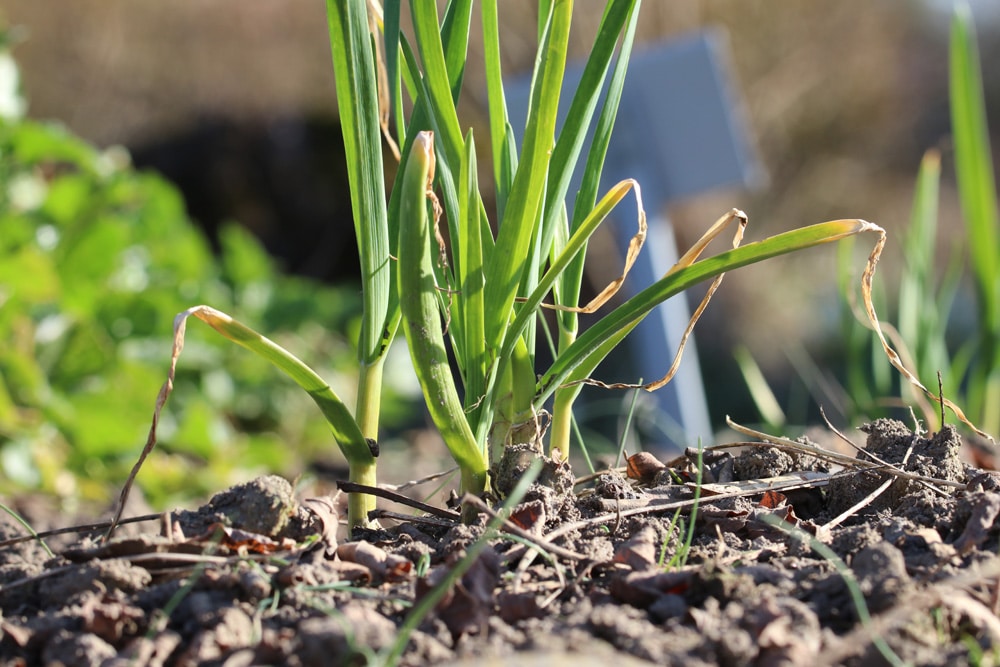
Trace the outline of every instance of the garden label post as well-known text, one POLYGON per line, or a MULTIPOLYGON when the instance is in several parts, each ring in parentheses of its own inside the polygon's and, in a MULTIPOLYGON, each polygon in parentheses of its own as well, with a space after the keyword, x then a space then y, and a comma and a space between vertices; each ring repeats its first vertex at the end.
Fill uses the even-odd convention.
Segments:
MULTIPOLYGON (((661 278, 678 259, 673 231, 665 209, 669 202, 721 187, 747 187, 761 184, 765 177, 751 147, 737 96, 727 73, 725 34, 711 29, 654 46, 634 50, 602 177, 602 192, 624 178, 635 178, 641 185, 650 223, 646 243, 623 288, 626 298, 661 278)), ((642 443, 646 449, 666 453, 698 442, 711 443, 713 436, 693 336, 677 373, 669 384, 652 394, 661 428, 667 435, 642 443)), ((628 340, 630 382, 662 375, 676 351, 691 314, 685 298, 681 295, 666 302, 637 327, 628 340)), ((512 81, 507 89, 512 127, 522 132, 530 88, 530 76, 512 81)), ((634 232, 634 212, 627 206, 615 215, 614 232, 619 248, 625 248, 634 232)), ((582 72, 582 63, 568 65, 560 113, 565 113, 582 72)), ((579 174, 575 176, 569 193, 578 191, 579 174)))

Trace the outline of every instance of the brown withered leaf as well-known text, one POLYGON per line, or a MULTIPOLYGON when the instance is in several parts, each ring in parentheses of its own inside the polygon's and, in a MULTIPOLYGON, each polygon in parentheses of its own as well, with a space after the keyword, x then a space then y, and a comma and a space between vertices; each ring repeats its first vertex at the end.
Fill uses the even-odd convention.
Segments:
POLYGON ((749 511, 743 510, 733 510, 715 507, 711 505, 703 505, 698 508, 697 518, 699 522, 704 521, 709 529, 713 532, 716 526, 724 533, 740 534, 746 527, 747 520, 750 515, 749 511))
POLYGON ((666 465, 649 452, 639 452, 627 458, 627 476, 644 484, 652 484, 658 473, 666 468, 666 465))
POLYGON ((785 503, 787 499, 785 495, 779 492, 772 490, 768 490, 763 495, 759 503, 759 506, 764 508, 773 509, 778 507, 785 503))
POLYGON ((972 501, 972 514, 959 538, 954 542, 954 546, 960 555, 965 555, 986 541, 989 532, 1000 515, 1000 497, 993 493, 982 493, 972 501))
POLYGON ((540 534, 545 525, 547 517, 544 502, 538 498, 534 500, 525 502, 520 504, 514 509, 509 518, 510 521, 519 527, 527 531, 540 534))
MULTIPOLYGON (((494 590, 500 580, 500 558, 492 548, 486 548, 461 578, 447 593, 436 607, 437 615, 445 624, 455 640, 466 634, 476 634, 485 628, 493 612, 494 590)), ((465 552, 459 552, 450 563, 433 569, 426 577, 419 579, 416 584, 416 597, 418 601, 446 579, 449 567, 463 556, 465 552)))
POLYGON ((412 569, 412 562, 404 557, 397 554, 391 554, 380 548, 366 541, 358 541, 342 544, 337 547, 336 554, 342 561, 354 563, 367 567, 376 578, 386 581, 401 581, 408 577, 412 569))
POLYGON ((294 549, 295 541, 287 538, 278 541, 261 534, 217 524, 213 524, 203 535, 193 538, 192 542, 202 542, 208 545, 217 544, 239 554, 268 554, 294 549))
POLYGON ((619 545, 615 550, 613 562, 620 563, 627 565, 635 571, 643 571, 649 569, 657 564, 657 533, 652 527, 647 525, 640 530, 626 541, 619 545))
POLYGON ((316 516, 321 521, 322 529, 321 538, 315 548, 324 548, 324 554, 326 558, 333 558, 338 547, 337 534, 340 513, 338 508, 340 492, 333 496, 327 496, 303 499, 301 505, 316 516))
POLYGON ((620 601, 642 609, 647 608, 663 595, 670 594, 683 595, 691 585, 694 573, 690 571, 671 571, 653 570, 645 572, 633 572, 626 575, 617 577, 611 581, 609 589, 613 597, 620 601))

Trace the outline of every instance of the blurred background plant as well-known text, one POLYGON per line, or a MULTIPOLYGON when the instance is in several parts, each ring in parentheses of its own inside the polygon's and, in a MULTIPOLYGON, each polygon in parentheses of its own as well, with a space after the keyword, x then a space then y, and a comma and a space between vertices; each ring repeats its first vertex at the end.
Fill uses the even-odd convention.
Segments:
MULTIPOLYGON (((885 282, 897 285, 898 295, 894 304, 882 289, 883 310, 895 324, 897 347, 927 387, 936 387, 938 372, 945 395, 956 401, 976 425, 995 437, 1000 430, 1000 226, 995 179, 975 28, 967 6, 959 5, 952 19, 950 50, 950 104, 955 173, 965 233, 940 233, 941 150, 932 148, 924 155, 915 184, 909 225, 903 232, 899 248, 903 260, 900 271, 885 282)), ((900 381, 883 357, 880 346, 854 310, 847 308, 854 294, 850 247, 845 244, 841 254, 841 283, 845 296, 843 328, 847 351, 845 397, 855 420, 898 412, 902 406, 915 405, 930 431, 940 428, 939 409, 900 381)))
MULTIPOLYGON (((258 241, 245 228, 229 223, 219 230, 217 257, 202 232, 187 218, 181 194, 160 176, 135 170, 123 148, 98 149, 59 126, 23 118, 24 102, 18 94, 16 68, 6 47, 0 55, 0 110, 0 417, 0 473, 7 491, 37 489, 70 500, 106 500, 111 489, 125 477, 146 434, 156 388, 162 382, 169 357, 173 316, 194 303, 213 302, 255 323, 311 361, 343 395, 356 386, 356 355, 345 333, 359 328, 360 296, 352 286, 333 287, 281 273, 258 241)), ((325 420, 305 394, 273 373, 268 364, 207 332, 192 332, 172 407, 161 425, 161 442, 139 484, 155 506, 183 497, 198 497, 255 472, 270 471, 299 475, 310 461, 340 466, 325 420)), ((384 421, 396 428, 413 420, 417 406, 404 385, 387 382, 384 421)))

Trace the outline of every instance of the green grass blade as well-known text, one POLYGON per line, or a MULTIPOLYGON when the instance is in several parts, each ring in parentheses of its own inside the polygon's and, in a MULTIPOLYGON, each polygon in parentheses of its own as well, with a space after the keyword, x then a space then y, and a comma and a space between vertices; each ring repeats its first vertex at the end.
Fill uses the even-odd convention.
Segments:
POLYGON ((13 509, 0 502, 0 511, 4 512, 10 516, 14 521, 22 526, 28 534, 34 538, 50 558, 56 558, 56 554, 51 549, 45 541, 40 537, 31 524, 13 509))
MULTIPOLYGON (((620 51, 609 86, 607 96, 600 115, 588 155, 580 190, 575 201, 571 231, 575 232, 584 221, 587 211, 592 210, 596 202, 605 160, 621 97, 639 15, 639 3, 634 3, 631 8, 620 51)), ((561 278, 560 305, 572 306, 577 304, 583 276, 585 253, 580 253, 568 267, 561 278)), ((574 313, 564 312, 559 316, 560 326, 567 330, 575 331, 577 318, 574 313)))
POLYGON ((443 44, 451 91, 454 104, 458 103, 466 65, 469 38, 471 34, 471 22, 472 4, 471 0, 451 0, 447 6, 440 33, 443 44))
POLYGON ((457 277, 462 306, 461 319, 463 323, 465 371, 465 406, 469 413, 470 423, 477 423, 478 405, 485 391, 487 365, 485 344, 483 292, 484 284, 482 252, 482 229, 478 198, 477 160, 472 130, 468 131, 465 141, 466 150, 461 166, 459 204, 461 229, 457 239, 460 271, 457 277))
POLYGON ((487 461, 472 432, 456 389, 445 345, 433 268, 430 227, 427 212, 427 193, 434 159, 433 138, 428 132, 420 132, 406 161, 401 202, 401 217, 399 251, 399 287, 404 329, 412 360, 426 400, 427 407, 449 450, 461 469, 463 491, 481 494, 486 484, 487 461))
MULTIPOLYGON (((630 16, 634 19, 635 0, 618 0, 608 5, 561 129, 550 162, 544 213, 542 219, 541 253, 548 254, 559 216, 559 211, 563 207, 572 177, 582 151, 587 131, 591 124, 608 70, 614 57, 616 44, 630 16)), ((620 98, 620 89, 607 97, 605 105, 606 116, 613 121, 620 98)), ((625 40, 618 63, 623 76, 630 55, 631 41, 625 40)), ((600 179, 600 169, 597 175, 585 173, 585 179, 600 179)), ((603 163, 603 153, 599 162, 603 163)))
POLYGON ((786 417, 778 401, 764 375, 749 349, 744 344, 738 344, 733 351, 734 358, 746 383, 752 399, 763 422, 772 428, 780 429, 786 425, 786 417))
MULTIPOLYGON (((386 74, 390 95, 390 112, 396 126, 397 142, 404 143, 406 136, 404 115, 402 111, 402 77, 400 69, 399 54, 401 0, 385 0, 383 15, 383 31, 385 43, 386 74)), ((390 232, 390 245, 393 238, 390 232)))
POLYGON ((852 400, 850 420, 857 421, 864 417, 871 417, 864 412, 874 404, 873 389, 867 359, 870 349, 875 343, 869 331, 860 324, 850 304, 856 300, 855 292, 856 288, 853 275, 855 239, 849 238, 837 245, 837 274, 838 292, 841 296, 840 311, 841 337, 844 343, 847 362, 844 369, 844 383, 852 400))
POLYGON ((343 132, 355 228, 361 261, 364 308, 359 354, 363 364, 372 363, 383 355, 388 346, 383 334, 390 288, 389 261, 389 245, 376 79, 365 0, 327 0, 328 23, 341 124, 343 132))
POLYGON ((858 220, 838 220, 809 226, 784 233, 715 255, 669 273, 663 278, 633 297, 596 323, 580 336, 553 364, 539 381, 539 391, 535 404, 538 408, 561 384, 586 377, 606 355, 616 345, 658 304, 696 284, 725 272, 777 256, 834 241, 875 228, 869 223, 858 220))
POLYGON ((977 292, 980 319, 978 360, 969 383, 967 403, 973 414, 982 415, 981 427, 993 434, 1000 429, 1000 416, 995 409, 1000 402, 1000 273, 997 268, 1000 257, 1000 217, 998 213, 994 171, 990 148, 977 45, 970 10, 962 3, 956 9, 951 32, 950 69, 950 97, 958 189, 970 245, 970 263, 977 292))
POLYGON ((929 340, 942 339, 944 334, 935 318, 935 309, 930 306, 934 300, 935 256, 940 174, 940 154, 936 151, 929 151, 923 158, 918 174, 909 226, 902 242, 905 253, 905 267, 900 281, 898 327, 902 338, 915 352, 918 369, 925 370, 926 355, 920 352, 929 340))
POLYGON ((509 164, 511 148, 508 139, 511 135, 503 85, 499 39, 499 27, 497 7, 497 0, 484 0, 481 4, 485 67, 491 147, 496 194, 498 217, 502 217, 508 191, 511 185, 511 172, 505 168, 509 164))
POLYGON ((956 166, 959 194, 969 237, 971 264, 980 298, 981 317, 993 336, 1000 336, 1000 273, 997 268, 1000 257, 1000 239, 994 171, 991 156, 976 39, 968 7, 960 4, 956 9, 951 32, 950 77, 950 95, 956 166))
POLYGON ((453 168, 460 164, 462 157, 462 135, 450 84, 449 70, 445 55, 435 2, 413 2, 411 6, 417 45, 424 71, 423 82, 437 135, 436 139, 443 152, 438 158, 438 170, 442 159, 453 168))
POLYGON ((510 312, 525 269, 533 263, 529 257, 536 220, 539 214, 545 189, 545 178, 553 144, 558 103, 565 66, 573 2, 569 0, 556 0, 541 43, 539 65, 532 90, 521 158, 498 232, 495 249, 487 266, 485 291, 487 344, 495 349, 502 345, 510 312))

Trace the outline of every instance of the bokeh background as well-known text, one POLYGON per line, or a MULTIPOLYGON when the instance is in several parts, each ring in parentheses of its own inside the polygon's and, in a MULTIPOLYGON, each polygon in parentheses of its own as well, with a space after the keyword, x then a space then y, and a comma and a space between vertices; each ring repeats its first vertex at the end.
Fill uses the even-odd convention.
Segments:
MULTIPOLYGON (((187 211, 218 250, 220 228, 234 220, 260 238, 283 272, 349 286, 356 261, 323 2, 222 0, 148 3, 125 0, 77 0, 71 3, 5 0, 0 17, 19 37, 13 52, 20 67, 29 117, 56 121, 99 147, 124 146, 138 167, 158 170, 181 189, 187 211)), ((756 0, 645 2, 637 48, 711 25, 727 31, 733 78, 767 181, 754 191, 724 190, 673 203, 669 211, 681 245, 692 241, 724 211, 737 206, 750 214, 750 240, 830 218, 861 217, 882 224, 891 236, 881 272, 891 276, 901 252, 891 240, 907 223, 917 167, 925 150, 938 147, 944 155, 941 244, 943 260, 961 233, 949 144, 946 59, 950 4, 909 0, 825 3, 796 0, 779 3, 756 0)), ((712 419, 719 425, 727 414, 749 423, 758 419, 731 350, 738 344, 747 346, 793 420, 810 421, 823 392, 804 385, 794 359, 801 352, 836 379, 843 305, 836 286, 835 252, 817 249, 730 274, 696 332, 712 419)), ((501 33, 505 75, 531 71, 536 4, 525 0, 501 2, 501 33)), ((992 2, 975 3, 991 127, 1000 129, 1000 70, 992 66, 1000 54, 1000 12, 992 2)), ((475 36, 461 111, 468 125, 481 124, 485 98, 475 36)), ((578 0, 573 55, 583 57, 600 18, 602 3, 578 0)))

